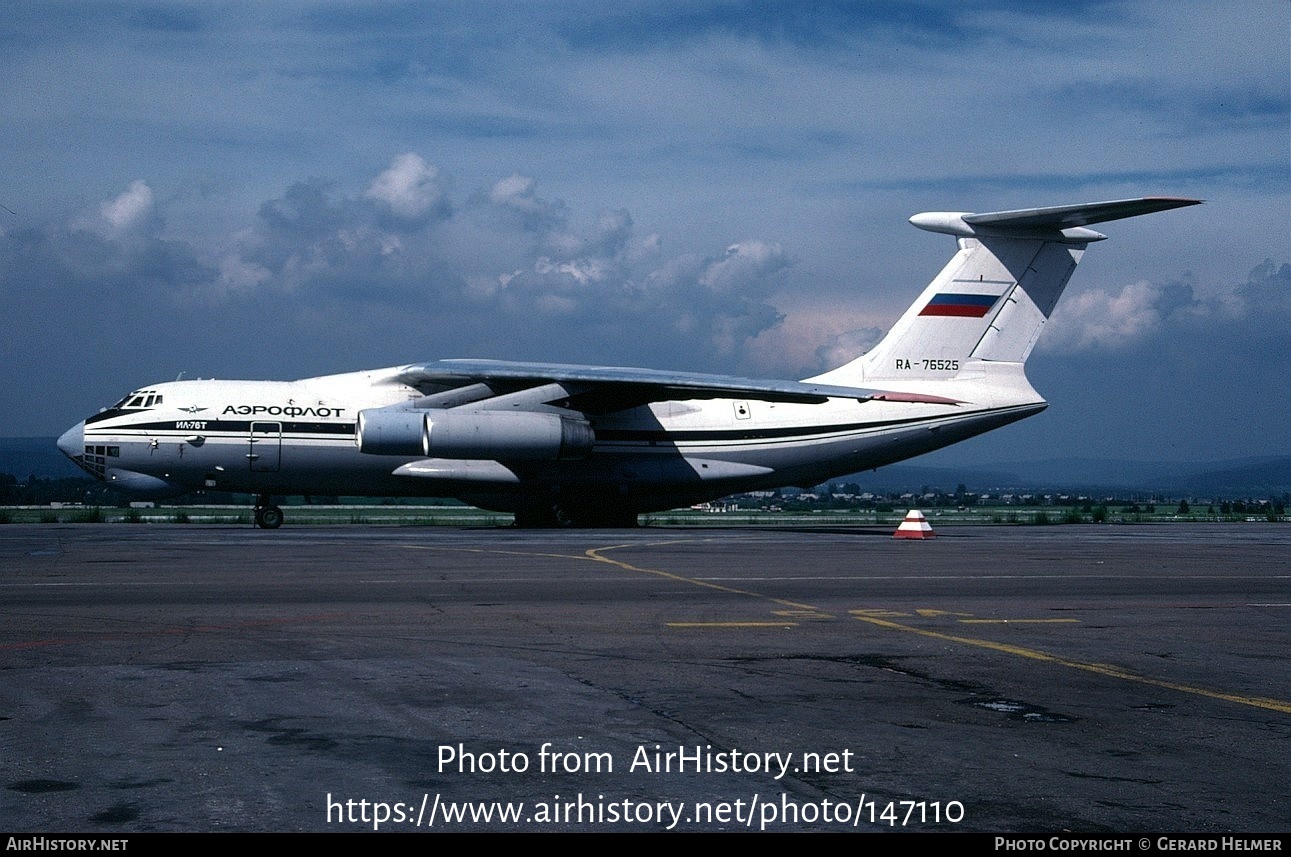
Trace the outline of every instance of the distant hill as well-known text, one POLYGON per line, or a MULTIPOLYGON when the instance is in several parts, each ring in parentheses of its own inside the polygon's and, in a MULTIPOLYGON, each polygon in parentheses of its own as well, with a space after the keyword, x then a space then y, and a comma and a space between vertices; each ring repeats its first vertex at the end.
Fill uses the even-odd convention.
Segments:
POLYGON ((25 437, 21 438, 0 438, 0 473, 11 474, 24 482, 29 476, 54 479, 71 478, 86 475, 57 449, 55 437, 25 437))
POLYGON ((961 483, 974 492, 1062 491, 1090 494, 1121 492, 1159 493, 1173 496, 1264 497, 1291 493, 1291 456, 1269 456, 1209 462, 1161 462, 1074 458, 1002 463, 961 469, 944 467, 930 468, 901 464, 844 477, 834 481, 855 482, 870 491, 911 490, 925 486, 951 492, 961 483))
POLYGON ((1196 492, 1200 494, 1208 492, 1218 496, 1226 496, 1248 492, 1252 496, 1271 496, 1291 492, 1291 457, 1270 457, 1216 465, 1208 469, 1189 474, 1185 483, 1196 487, 1196 492))
MULTIPOLYGON (((1090 494, 1136 492, 1181 496, 1230 498, 1269 497, 1291 493, 1291 456, 1269 456, 1206 462, 1162 462, 1075 458, 1065 458, 1026 462, 1010 462, 961 468, 898 464, 833 479, 832 483, 858 483, 862 490, 877 493, 919 491, 925 487, 952 493, 960 483, 973 493, 1061 492, 1090 494)), ((30 475, 50 479, 76 477, 84 474, 57 449, 55 437, 0 438, 0 471, 24 480, 30 475)))

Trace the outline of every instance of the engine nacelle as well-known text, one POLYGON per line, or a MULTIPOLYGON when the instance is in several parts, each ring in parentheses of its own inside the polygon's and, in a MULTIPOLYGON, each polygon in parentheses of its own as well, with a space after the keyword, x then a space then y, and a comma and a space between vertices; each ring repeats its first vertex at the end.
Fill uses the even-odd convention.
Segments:
POLYGON ((405 455, 410 456, 423 455, 426 443, 425 411, 395 411, 383 409, 359 411, 356 424, 356 443, 362 453, 384 455, 405 455))
POLYGON ((584 458, 590 453, 594 440, 592 429, 586 421, 562 417, 556 414, 535 412, 481 411, 473 413, 460 413, 453 411, 429 411, 426 417, 426 457, 493 460, 563 460, 584 458))
POLYGON ((359 412, 356 429, 356 442, 363 453, 453 459, 515 461, 546 461, 580 459, 590 454, 595 439, 593 430, 586 421, 544 412, 479 411, 464 413, 452 410, 394 411, 377 409, 359 412))

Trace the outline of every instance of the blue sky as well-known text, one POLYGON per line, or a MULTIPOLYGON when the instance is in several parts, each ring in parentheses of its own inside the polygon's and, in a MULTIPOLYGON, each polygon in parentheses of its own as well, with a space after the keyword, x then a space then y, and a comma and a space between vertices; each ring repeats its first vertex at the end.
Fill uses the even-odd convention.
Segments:
POLYGON ((907 217, 922 210, 995 210, 1151 195, 1204 197, 1206 205, 1103 226, 1111 240, 1092 245, 1027 368, 1052 407, 1041 416, 936 455, 936 463, 975 463, 1066 455, 1201 461, 1287 452, 1291 408, 1291 7, 1283 0, 1224 4, 1163 2, 824 2, 472 3, 9 3, 0 19, 0 163, 0 295, 4 303, 0 404, 5 436, 53 435, 133 388, 178 375, 283 379, 457 356, 639 365, 766 377, 807 377, 872 344, 952 254, 953 240, 910 228, 907 217))

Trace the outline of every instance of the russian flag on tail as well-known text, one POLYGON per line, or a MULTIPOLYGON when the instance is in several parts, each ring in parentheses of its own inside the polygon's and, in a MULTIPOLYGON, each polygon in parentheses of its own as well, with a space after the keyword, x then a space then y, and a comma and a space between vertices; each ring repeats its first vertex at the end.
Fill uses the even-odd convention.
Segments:
POLYGON ((941 293, 934 296, 918 315, 923 316, 942 316, 980 318, 984 317, 998 299, 998 295, 958 293, 941 293))

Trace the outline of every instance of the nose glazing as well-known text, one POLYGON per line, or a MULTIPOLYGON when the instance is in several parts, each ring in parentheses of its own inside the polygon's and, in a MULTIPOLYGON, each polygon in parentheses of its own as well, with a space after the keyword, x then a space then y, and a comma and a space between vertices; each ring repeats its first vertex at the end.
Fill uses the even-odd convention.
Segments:
POLYGON ((57 441, 58 448, 67 456, 76 462, 84 455, 84 420, 62 434, 57 441))

